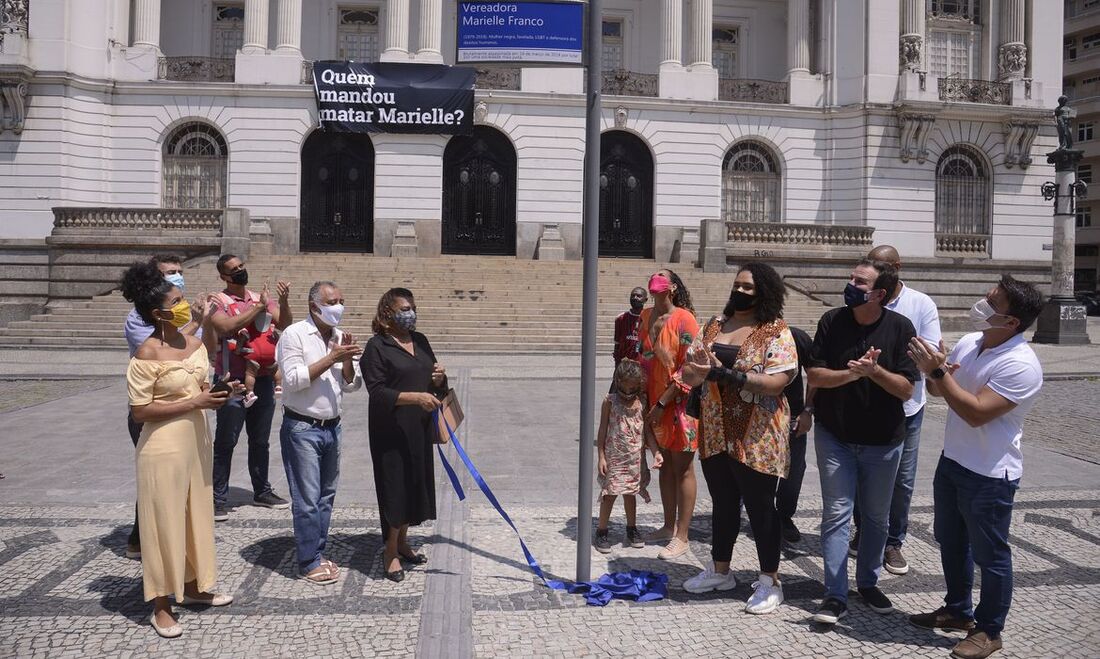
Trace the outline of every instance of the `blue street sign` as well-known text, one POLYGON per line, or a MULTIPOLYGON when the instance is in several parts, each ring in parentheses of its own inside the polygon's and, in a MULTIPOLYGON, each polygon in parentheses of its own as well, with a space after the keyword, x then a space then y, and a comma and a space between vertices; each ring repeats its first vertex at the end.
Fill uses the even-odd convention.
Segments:
POLYGON ((456 63, 493 62, 507 62, 552 65, 580 65, 584 63, 583 44, 585 4, 578 2, 527 2, 459 1, 458 6, 457 47, 456 63))

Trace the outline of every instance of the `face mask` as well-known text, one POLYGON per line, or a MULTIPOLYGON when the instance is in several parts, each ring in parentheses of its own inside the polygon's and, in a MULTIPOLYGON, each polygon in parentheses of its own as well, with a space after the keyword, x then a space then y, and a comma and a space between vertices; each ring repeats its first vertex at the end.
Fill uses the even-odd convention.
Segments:
POLYGON ((409 310, 405 311, 397 311, 394 316, 394 321, 397 326, 407 331, 411 331, 415 329, 417 317, 415 310, 409 310))
POLYGON ((230 274, 230 281, 234 284, 243 286, 248 284, 249 279, 247 270, 243 269, 230 274))
POLYGON ((999 315, 986 298, 982 298, 974 304, 968 313, 971 322, 975 330, 980 331, 1000 327, 993 325, 988 320, 994 316, 999 315))
POLYGON ((175 273, 165 276, 166 280, 181 290, 181 294, 185 289, 184 277, 181 273, 175 273))
MULTIPOLYGON (((755 295, 748 294, 742 291, 735 291, 731 294, 726 310, 739 311, 746 311, 752 308, 756 303, 756 299, 755 295)), ((731 312, 724 315, 731 316, 731 312)))
POLYGON ((182 300, 170 309, 173 315, 170 323, 178 329, 183 327, 190 323, 192 319, 191 307, 186 300, 182 300))
POLYGON ((638 389, 628 393, 619 387, 618 392, 620 397, 627 401, 631 402, 636 399, 639 393, 638 389))
POLYGON ((648 285, 648 289, 651 294, 655 295, 667 292, 671 289, 671 282, 669 278, 659 274, 655 274, 650 278, 648 285))
POLYGON ((853 308, 861 306, 868 301, 869 293, 862 290, 857 287, 852 283, 848 283, 844 290, 844 299, 846 306, 853 308))
POLYGON ((345 308, 343 304, 338 303, 331 305, 320 305, 318 308, 318 314, 323 323, 331 327, 337 327, 341 321, 345 308))
POLYGON ((270 313, 265 311, 259 313, 254 321, 254 326, 261 334, 267 331, 271 323, 272 318, 270 313))

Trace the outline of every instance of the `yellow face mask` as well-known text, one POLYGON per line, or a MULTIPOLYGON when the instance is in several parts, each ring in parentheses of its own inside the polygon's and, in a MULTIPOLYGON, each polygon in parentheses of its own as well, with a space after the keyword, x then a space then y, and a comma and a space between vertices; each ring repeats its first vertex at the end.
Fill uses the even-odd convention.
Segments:
POLYGON ((191 307, 186 300, 182 300, 170 309, 173 315, 171 324, 178 329, 183 327, 190 323, 192 319, 191 307))

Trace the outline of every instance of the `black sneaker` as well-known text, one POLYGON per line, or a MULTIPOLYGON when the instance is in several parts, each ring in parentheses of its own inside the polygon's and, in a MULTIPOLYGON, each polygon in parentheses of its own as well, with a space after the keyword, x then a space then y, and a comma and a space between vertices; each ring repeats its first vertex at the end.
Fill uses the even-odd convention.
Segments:
POLYGON ((229 518, 228 506, 215 504, 214 507, 214 521, 218 522, 225 521, 229 518))
POLYGON ((644 541, 638 531, 636 526, 626 526, 626 539, 624 545, 634 548, 641 548, 645 546, 644 541))
POLYGON ((847 605, 839 600, 834 598, 827 598, 823 602, 817 612, 813 615, 812 620, 817 623, 833 625, 837 623, 840 618, 844 617, 847 613, 847 605))
POLYGON ((857 591, 866 604, 875 612, 881 614, 887 614, 893 611, 892 603, 878 587, 870 587, 866 588, 858 588, 857 591))
POLYGON ((789 543, 799 543, 802 538, 801 534, 792 519, 784 519, 781 521, 782 527, 782 536, 784 540, 789 543))
POLYGON ((860 532, 858 527, 850 540, 848 550, 848 555, 851 557, 857 557, 860 537, 860 532))
POLYGON ((272 490, 255 496, 253 501, 254 505, 275 509, 284 509, 289 507, 289 502, 275 494, 272 490))
POLYGON ((912 625, 925 629, 941 629, 959 631, 969 631, 975 628, 975 620, 954 614, 944 606, 930 613, 910 615, 908 619, 912 625))
POLYGON ((605 554, 611 552, 611 544, 608 537, 608 530, 606 529, 601 530, 597 528, 594 538, 594 545, 597 551, 605 554))
POLYGON ((901 551, 901 548, 887 545, 884 552, 884 558, 883 567, 890 573, 896 575, 902 575, 907 574, 909 570, 909 566, 904 556, 901 551))

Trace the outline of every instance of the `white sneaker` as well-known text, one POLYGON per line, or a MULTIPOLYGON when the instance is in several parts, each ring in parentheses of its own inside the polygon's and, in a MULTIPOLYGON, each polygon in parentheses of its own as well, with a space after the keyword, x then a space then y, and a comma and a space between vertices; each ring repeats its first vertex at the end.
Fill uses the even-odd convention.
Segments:
POLYGON ((707 567, 704 571, 686 580, 683 584, 684 590, 691 593, 699 594, 714 591, 724 591, 734 589, 737 584, 734 574, 731 572, 726 574, 716 573, 712 567, 707 567))
POLYGON ((761 574, 758 581, 752 584, 753 592, 746 604, 745 611, 752 614, 764 614, 772 612, 784 601, 784 597, 781 583, 773 580, 767 575, 761 574))

